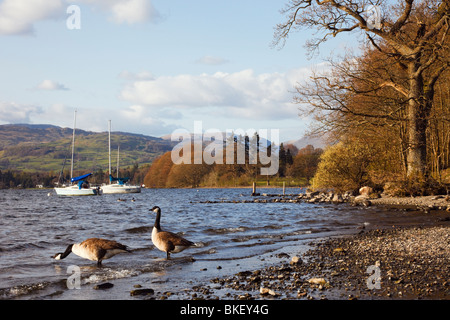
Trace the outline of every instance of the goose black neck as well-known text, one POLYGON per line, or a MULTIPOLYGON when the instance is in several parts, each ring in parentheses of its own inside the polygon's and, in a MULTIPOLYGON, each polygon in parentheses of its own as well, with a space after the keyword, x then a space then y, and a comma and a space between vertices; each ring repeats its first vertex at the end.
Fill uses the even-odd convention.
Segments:
POLYGON ((73 244, 72 244, 68 246, 65 251, 61 256, 60 259, 64 259, 66 257, 72 252, 72 248, 73 244))
POLYGON ((155 222, 154 227, 158 230, 162 229, 160 227, 160 222, 161 210, 159 209, 157 209, 155 222))

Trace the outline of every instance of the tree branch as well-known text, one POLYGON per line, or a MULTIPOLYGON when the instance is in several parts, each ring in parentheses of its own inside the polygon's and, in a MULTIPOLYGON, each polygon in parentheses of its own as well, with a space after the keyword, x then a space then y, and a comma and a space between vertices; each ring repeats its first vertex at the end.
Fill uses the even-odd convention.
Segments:
POLYGON ((391 28, 391 33, 394 34, 395 34, 404 26, 410 15, 412 7, 414 0, 405 0, 406 5, 404 10, 402 14, 399 18, 394 24, 391 28))
POLYGON ((380 88, 388 87, 392 87, 393 88, 398 92, 405 96, 406 97, 410 96, 409 95, 407 90, 391 81, 386 81, 381 84, 380 83, 380 88))
MULTIPOLYGON (((449 23, 450 12, 450 8, 447 6, 445 13, 441 14, 441 15, 440 19, 436 22, 430 30, 424 34, 424 35, 418 43, 413 53, 417 53, 421 51, 428 43, 431 39, 433 37, 439 32, 444 25, 444 24, 449 23)), ((447 29, 446 33, 448 31, 448 27, 447 29)))

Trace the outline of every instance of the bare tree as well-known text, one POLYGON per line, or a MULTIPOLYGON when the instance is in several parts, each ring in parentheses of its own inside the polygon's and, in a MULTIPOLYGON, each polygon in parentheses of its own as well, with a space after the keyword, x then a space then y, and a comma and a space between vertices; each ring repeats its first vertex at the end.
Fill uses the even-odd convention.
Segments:
POLYGON ((436 82, 450 64, 449 59, 450 5, 448 0, 443 1, 433 0, 400 0, 396 1, 382 0, 291 0, 283 12, 287 17, 287 21, 277 26, 275 37, 275 42, 279 44, 284 42, 292 31, 304 28, 312 28, 317 30, 320 37, 312 39, 306 44, 312 53, 322 43, 330 37, 334 37, 340 34, 355 31, 362 31, 367 41, 384 56, 394 60, 404 75, 405 81, 397 81, 389 78, 378 84, 379 88, 391 88, 403 96, 407 103, 406 113, 407 127, 407 173, 409 177, 419 174, 426 174, 427 131, 429 118, 434 96, 436 82))

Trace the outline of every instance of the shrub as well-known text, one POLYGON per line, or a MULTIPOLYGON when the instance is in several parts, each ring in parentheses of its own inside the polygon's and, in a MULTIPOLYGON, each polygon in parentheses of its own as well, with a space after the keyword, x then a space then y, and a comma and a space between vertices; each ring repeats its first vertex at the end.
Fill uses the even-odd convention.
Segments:
POLYGON ((373 146, 355 141, 348 141, 342 141, 334 145, 327 148, 320 158, 320 162, 316 173, 312 180, 311 187, 316 190, 319 189, 332 189, 337 192, 341 192, 353 190, 358 190, 360 186, 371 184, 368 173, 371 165, 376 157, 377 151, 373 146))

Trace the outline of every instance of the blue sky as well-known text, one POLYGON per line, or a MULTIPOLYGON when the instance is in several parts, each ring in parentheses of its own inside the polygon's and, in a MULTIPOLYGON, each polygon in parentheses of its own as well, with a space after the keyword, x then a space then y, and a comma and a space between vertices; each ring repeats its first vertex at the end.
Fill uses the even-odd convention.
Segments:
POLYGON ((167 135, 180 128, 193 130, 194 121, 202 121, 204 130, 213 128, 224 131, 228 129, 279 129, 281 142, 302 137, 307 129, 309 120, 300 116, 297 106, 292 103, 294 86, 308 78, 312 69, 323 67, 323 59, 339 51, 349 44, 342 38, 333 40, 322 47, 319 55, 309 61, 304 46, 306 40, 312 37, 312 30, 292 34, 283 49, 272 47, 274 27, 285 19, 279 12, 286 2, 270 0, 248 1, 166 0, 2 0, 0 6, 0 123, 46 123, 66 127, 72 127, 73 109, 77 109, 77 127, 85 130, 106 131, 108 120, 112 120, 113 130, 157 136, 167 135), (71 16, 65 9, 74 4, 80 8, 80 29, 67 29, 66 20, 71 16))

